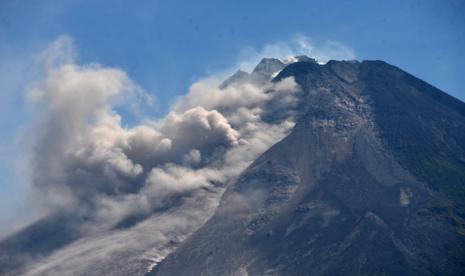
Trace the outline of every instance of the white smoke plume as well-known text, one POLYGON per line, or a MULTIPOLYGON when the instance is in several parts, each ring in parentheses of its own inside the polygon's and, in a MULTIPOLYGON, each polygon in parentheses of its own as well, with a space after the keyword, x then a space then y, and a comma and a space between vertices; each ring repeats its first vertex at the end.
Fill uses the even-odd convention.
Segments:
MULTIPOLYGON (((79 238, 46 258, 30 265, 27 270, 33 274, 49 274, 62 267, 64 274, 78 275, 87 267, 97 263, 103 267, 130 253, 143 257, 142 267, 153 265, 153 258, 160 260, 178 243, 203 224, 213 213, 228 182, 234 180, 253 160, 288 133, 294 125, 293 109, 297 103, 300 89, 292 77, 276 82, 259 83, 247 78, 222 87, 219 78, 212 76, 194 83, 187 94, 177 100, 164 118, 151 119, 130 127, 123 126, 116 108, 141 98, 150 99, 147 93, 130 79, 124 71, 95 64, 83 65, 76 64, 72 40, 62 36, 41 56, 47 69, 44 78, 31 89, 29 98, 36 108, 37 118, 34 124, 33 151, 31 162, 31 180, 50 214, 65 213, 74 215, 70 220, 79 220, 79 238), (88 258, 81 258, 82 254, 101 247, 101 253, 88 258)), ((289 46, 277 44, 265 47, 263 53, 280 57, 291 55, 303 49, 315 52, 306 39, 301 37, 289 46)), ((123 273, 132 273, 134 268, 129 266, 123 273)))
POLYGON ((328 40, 321 42, 312 41, 309 37, 301 34, 296 34, 291 39, 284 41, 279 41, 268 44, 259 50, 250 47, 244 49, 240 55, 240 60, 235 67, 249 71, 264 57, 271 57, 279 59, 286 63, 288 63, 296 61, 295 55, 305 55, 315 59, 318 63, 323 64, 331 60, 352 60, 356 59, 355 51, 351 48, 337 41, 332 40, 328 40))

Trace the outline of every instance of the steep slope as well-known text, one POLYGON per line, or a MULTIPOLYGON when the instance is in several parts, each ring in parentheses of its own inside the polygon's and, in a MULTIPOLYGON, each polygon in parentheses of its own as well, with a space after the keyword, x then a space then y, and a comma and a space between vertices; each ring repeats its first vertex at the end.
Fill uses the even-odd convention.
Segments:
POLYGON ((42 219, 21 230, 4 240, 0 242, 0 275, 9 275, 13 271, 24 265, 33 259, 51 252, 56 249, 65 245, 78 238, 80 234, 75 229, 77 225, 82 221, 74 215, 76 221, 70 221, 65 214, 59 215, 52 215, 42 219))
POLYGON ((380 61, 348 62, 331 61, 325 65, 303 60, 287 66, 275 77, 274 82, 292 75, 305 92, 301 95, 296 111, 298 122, 291 134, 264 153, 227 189, 215 214, 208 222, 150 273, 156 275, 336 275, 382 274, 395 275, 440 274, 465 274, 465 210, 464 206, 465 176, 465 104, 395 67, 380 61))

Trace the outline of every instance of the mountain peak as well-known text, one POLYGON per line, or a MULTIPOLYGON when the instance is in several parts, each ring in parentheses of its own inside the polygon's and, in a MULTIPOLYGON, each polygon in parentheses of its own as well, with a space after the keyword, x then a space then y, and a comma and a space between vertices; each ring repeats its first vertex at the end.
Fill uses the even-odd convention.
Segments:
POLYGON ((274 58, 263 58, 257 65, 252 72, 254 74, 260 74, 268 76, 270 76, 281 70, 285 67, 285 65, 281 60, 274 58))
MULTIPOLYGON (((464 251, 465 241, 465 104, 394 66, 380 61, 331 61, 323 65, 302 59, 287 66, 272 80, 276 82, 292 76, 301 89, 296 107, 296 124, 291 133, 260 156, 233 182, 229 184, 213 217, 152 271, 152 275, 264 275, 343 275, 347 274, 428 275, 463 275, 465 271, 464 251)), ((259 70, 271 64, 279 64, 275 59, 262 60, 259 70)))
POLYGON ((235 73, 222 82, 219 87, 221 89, 223 89, 230 85, 236 84, 237 83, 241 83, 245 81, 250 75, 246 72, 240 69, 238 69, 235 73))

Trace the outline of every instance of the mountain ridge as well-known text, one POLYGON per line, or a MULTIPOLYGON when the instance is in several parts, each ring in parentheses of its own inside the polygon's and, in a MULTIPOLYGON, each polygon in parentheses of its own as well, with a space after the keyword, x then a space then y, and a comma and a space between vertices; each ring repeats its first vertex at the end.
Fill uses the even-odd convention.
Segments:
MULTIPOLYGON (((90 213, 57 213, 40 220, 0 241, 0 274, 46 275, 53 272, 65 275, 142 274, 150 268, 149 275, 294 275, 377 274, 400 275, 461 274, 465 269, 465 213, 465 104, 399 68, 382 61, 329 61, 323 65, 306 56, 298 56, 286 61, 270 58, 263 58, 250 73, 239 70, 220 84, 218 95, 229 95, 230 102, 238 100, 226 93, 259 93, 262 104, 254 108, 254 97, 246 98, 243 106, 251 108, 252 114, 271 127, 286 123, 296 124, 285 136, 248 163, 247 168, 224 183, 219 181, 198 190, 195 197, 189 198, 182 193, 165 199, 168 203, 148 212, 137 212, 125 217, 108 229, 89 234, 79 227, 89 221, 90 213), (110 257, 101 259, 99 243, 103 239, 112 243, 108 252, 101 248, 110 257), (195 223, 182 224, 194 219, 195 223)), ((203 156, 198 152, 192 152, 181 162, 193 162, 195 168, 201 168, 202 163, 194 163, 203 156)), ((225 152, 223 148, 209 157, 213 160, 225 152)), ((231 110, 227 105, 224 112, 231 110)), ((239 139, 238 144, 247 142, 239 139)))
POLYGON ((297 124, 291 134, 273 146, 256 160, 226 191, 214 216, 182 245, 153 270, 152 275, 290 275, 385 274, 402 275, 464 273, 465 261, 459 259, 465 251, 463 193, 465 186, 464 167, 465 131, 464 104, 454 98, 395 67, 380 61, 346 62, 331 61, 324 65, 305 62, 296 62, 285 67, 272 81, 277 81, 293 76, 304 92, 299 100, 297 124), (425 162, 435 162, 436 155, 442 157, 443 166, 433 167, 437 171, 423 170, 425 162), (238 210, 230 211, 237 204, 238 210))

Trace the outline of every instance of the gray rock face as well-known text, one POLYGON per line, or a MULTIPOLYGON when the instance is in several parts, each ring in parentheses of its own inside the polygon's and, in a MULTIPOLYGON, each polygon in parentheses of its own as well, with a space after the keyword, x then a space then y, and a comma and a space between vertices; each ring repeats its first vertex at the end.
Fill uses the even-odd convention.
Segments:
POLYGON ((303 91, 296 109, 297 124, 291 134, 272 147, 259 158, 227 189, 214 216, 202 227, 152 271, 151 275, 361 275, 410 275, 465 274, 465 104, 395 67, 380 61, 348 62, 331 61, 324 65, 303 60, 286 66, 273 81, 293 76, 303 91))
POLYGON ((252 74, 257 74, 270 75, 274 73, 276 73, 280 71, 284 68, 284 66, 283 62, 278 59, 272 58, 263 58, 257 65, 252 72, 252 74))
MULTIPOLYGON (((233 86, 238 84, 242 84, 246 82, 250 82, 257 85, 263 85, 270 82, 276 74, 277 74, 286 66, 283 62, 278 59, 272 58, 263 58, 252 71, 251 74, 238 69, 235 73, 220 84, 219 88, 223 89, 229 86, 233 86)), ((295 59, 303 59, 312 60, 308 58, 308 57, 300 56, 295 59)))
POLYGON ((285 66, 285 64, 279 60, 274 58, 263 58, 254 69, 250 74, 251 81, 258 84, 263 84, 270 81, 274 76, 276 74, 280 72, 285 66))
POLYGON ((233 85, 237 83, 241 83, 248 79, 250 75, 248 73, 241 70, 237 70, 235 73, 220 84, 219 88, 222 89, 226 88, 228 86, 233 85))

